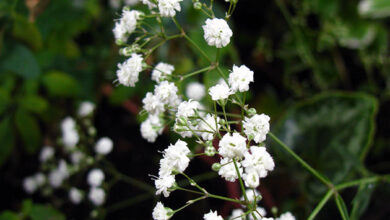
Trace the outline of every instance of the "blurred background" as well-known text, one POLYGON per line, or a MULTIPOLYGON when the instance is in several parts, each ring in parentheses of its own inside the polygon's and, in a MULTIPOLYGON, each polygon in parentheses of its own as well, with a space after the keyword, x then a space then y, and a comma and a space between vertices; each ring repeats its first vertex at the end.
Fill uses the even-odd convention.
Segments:
MULTIPOLYGON (((222 50, 221 61, 226 71, 234 64, 245 64, 255 72, 255 81, 251 86, 248 103, 259 112, 271 115, 271 131, 310 164, 330 178, 335 184, 373 174, 390 174, 390 59, 389 54, 390 0, 240 0, 230 22, 233 33, 233 42, 222 50)), ((64 117, 75 114, 80 102, 88 100, 97 104, 93 121, 98 137, 109 136, 114 142, 114 151, 106 157, 120 172, 153 186, 150 174, 157 174, 160 151, 178 138, 167 131, 152 145, 140 137, 139 124, 145 118, 139 113, 145 93, 153 88, 149 72, 143 72, 135 89, 114 84, 117 63, 125 59, 118 54, 119 47, 115 45, 112 30, 124 4, 144 11, 146 7, 136 0, 0 0, 0 213, 0 219, 15 219, 13 213, 26 219, 89 219, 93 205, 86 203, 76 206, 67 201, 67 193, 60 190, 49 198, 38 194, 27 195, 22 188, 23 178, 37 171, 39 167, 38 153, 44 145, 55 145, 60 135, 59 124, 64 117)), ((299 220, 307 217, 325 193, 327 189, 273 142, 269 141, 268 146, 276 162, 276 169, 260 184, 263 200, 260 204, 269 211, 276 205, 281 213, 290 210, 299 220)), ((342 194, 352 219, 389 219, 390 186, 384 182, 346 189, 342 194)), ((116 183, 107 196, 105 219, 151 219, 151 211, 158 199, 149 193, 122 183, 116 183), (138 198, 123 206, 113 206, 129 198, 138 198)), ((158 50, 147 62, 153 65, 161 60, 174 64, 177 73, 184 73, 201 66, 204 61, 188 45, 172 41, 158 50)), ((198 159, 191 162, 188 173, 195 176, 204 173, 202 184, 216 194, 240 196, 237 184, 227 184, 210 171, 211 160, 198 159)), ((211 55, 216 52, 204 42, 201 27, 207 17, 192 7, 191 1, 184 0, 178 18, 191 37, 211 55)), ((213 200, 205 200, 175 215, 174 219, 201 219, 210 207, 227 217, 235 205, 213 200)), ((331 200, 318 215, 318 219, 340 219, 336 204, 331 200)), ((164 201, 168 207, 179 207, 192 196, 180 191, 164 201)), ((209 87, 219 79, 216 73, 190 80, 199 80, 209 87)), ((229 4, 216 0, 216 14, 223 16, 229 4)), ((175 29, 173 23, 166 20, 167 28, 175 29)), ((232 106, 229 111, 240 111, 232 106)))

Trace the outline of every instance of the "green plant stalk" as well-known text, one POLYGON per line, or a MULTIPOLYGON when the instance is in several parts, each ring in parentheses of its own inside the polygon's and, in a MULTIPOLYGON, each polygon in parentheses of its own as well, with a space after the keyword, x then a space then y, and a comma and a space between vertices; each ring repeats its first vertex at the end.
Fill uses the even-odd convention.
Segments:
POLYGON ((338 190, 342 190, 346 188, 355 186, 363 184, 371 183, 375 183, 381 180, 382 179, 378 176, 376 176, 374 177, 363 178, 361 179, 352 181, 340 184, 335 186, 335 189, 338 190))
POLYGON ((208 66, 208 67, 203 68, 199 70, 189 73, 188 73, 181 77, 181 80, 183 80, 189 77, 202 73, 208 71, 212 69, 212 66, 208 66))
POLYGON ((308 218, 308 220, 313 220, 320 211, 329 200, 333 193, 333 190, 330 189, 321 200, 314 210, 312 212, 308 218))
POLYGON ((269 132, 268 135, 276 142, 286 151, 292 156, 306 169, 327 186, 330 188, 334 188, 333 184, 330 181, 317 171, 308 164, 292 150, 278 138, 271 132, 269 132))

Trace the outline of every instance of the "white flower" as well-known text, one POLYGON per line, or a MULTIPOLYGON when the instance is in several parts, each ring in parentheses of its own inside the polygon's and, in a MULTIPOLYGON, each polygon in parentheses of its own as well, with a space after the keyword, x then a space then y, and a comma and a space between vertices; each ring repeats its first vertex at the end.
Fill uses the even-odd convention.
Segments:
POLYGON ((162 133, 163 129, 163 125, 158 116, 154 115, 149 115, 147 119, 143 122, 141 124, 140 129, 142 137, 147 140, 147 141, 152 143, 155 142, 156 139, 158 135, 162 133))
POLYGON ((89 196, 88 194, 89 199, 95 206, 99 206, 103 204, 105 200, 105 195, 106 197, 104 190, 100 188, 94 187, 92 187, 89 192, 89 196))
POLYGON ((170 195, 170 191, 169 190, 175 183, 175 176, 173 175, 167 175, 165 176, 161 176, 157 179, 155 181, 155 186, 157 190, 156 193, 156 195, 163 193, 164 196, 167 197, 170 195))
POLYGON ((45 162, 53 157, 55 152, 53 147, 49 146, 44 146, 41 151, 40 154, 39 158, 41 162, 45 162))
POLYGON ((220 122, 220 118, 219 117, 212 114, 208 114, 201 120, 200 120, 198 128, 201 130, 200 134, 203 139, 207 141, 208 140, 213 140, 214 134, 216 134, 220 127, 219 120, 220 122))
POLYGON ((40 187, 46 182, 46 178, 44 174, 40 172, 39 172, 37 173, 33 176, 33 177, 38 187, 40 187))
POLYGON ((246 134, 248 138, 251 137, 257 144, 266 140, 266 136, 270 129, 270 127, 269 123, 270 117, 264 114, 259 115, 257 114, 249 118, 245 117, 245 119, 243 122, 244 133, 246 134))
POLYGON ((68 193, 69 198, 72 203, 77 205, 78 204, 82 201, 83 197, 83 195, 81 191, 81 190, 78 189, 74 187, 72 187, 69 191, 69 195, 68 193))
POLYGON ((173 17, 176 15, 176 11, 181 11, 180 2, 183 0, 158 0, 158 6, 161 16, 166 17, 173 17))
POLYGON ((102 170, 98 169, 99 168, 95 168, 88 172, 87 180, 88 184, 92 186, 93 187, 97 187, 101 185, 104 180, 105 176, 102 170))
POLYGON ((180 118, 179 119, 183 118, 186 120, 190 117, 196 116, 195 115, 195 114, 198 109, 200 105, 199 102, 191 100, 187 101, 185 101, 181 102, 179 106, 176 114, 176 118, 180 118))
POLYGON ((29 194, 32 194, 33 193, 37 190, 38 186, 36 182, 34 177, 32 176, 24 178, 23 182, 23 186, 24 190, 29 194))
POLYGON ((245 220, 246 218, 245 219, 245 214, 243 210, 241 209, 234 209, 232 212, 231 216, 227 219, 232 220, 245 220))
POLYGON ((58 165, 57 168, 51 171, 48 176, 50 185, 54 188, 57 188, 62 185, 63 181, 69 177, 69 173, 68 169, 67 164, 64 160, 61 160, 58 165))
POLYGON ((67 117, 62 121, 61 125, 62 135, 62 140, 64 144, 67 149, 73 149, 78 142, 79 140, 79 136, 76 129, 76 124, 73 118, 69 117, 67 117))
POLYGON ((160 101, 159 97, 150 92, 148 92, 145 97, 142 101, 144 105, 143 107, 148 113, 153 115, 157 115, 163 112, 164 112, 164 103, 160 101))
POLYGON ((248 68, 244 65, 239 66, 238 68, 235 64, 233 67, 233 71, 229 74, 229 78, 228 81, 231 88, 233 92, 237 92, 238 91, 242 92, 250 90, 249 89, 249 83, 254 81, 254 76, 253 78, 254 73, 248 68))
POLYGON ((242 158, 247 150, 246 145, 246 138, 242 136, 239 133, 235 132, 231 135, 230 133, 226 133, 222 138, 219 143, 220 148, 219 149, 219 154, 223 156, 223 157, 234 158, 242 158))
POLYGON ((89 115, 93 112, 95 108, 95 104, 91 102, 87 101, 85 101, 81 103, 78 110, 78 115, 81 117, 85 117, 89 115))
POLYGON ((159 176, 164 176, 169 175, 171 174, 173 170, 175 170, 179 172, 183 172, 188 166, 190 161, 189 157, 187 156, 190 152, 186 142, 179 140, 173 145, 171 144, 169 147, 164 150, 163 155, 163 159, 160 160, 160 167, 159 176))
POLYGON ((204 215, 204 220, 223 220, 223 218, 219 215, 218 215, 217 211, 214 211, 214 213, 211 209, 210 212, 204 215))
POLYGON ((118 69, 116 73, 120 84, 122 84, 126 86, 129 86, 134 87, 136 82, 138 82, 139 73, 143 70, 142 63, 143 65, 143 60, 142 56, 135 53, 131 54, 131 57, 121 64, 120 62, 118 65, 118 69))
POLYGON ((295 216, 294 216, 289 212, 287 212, 285 213, 279 216, 281 217, 277 218, 275 219, 277 220, 294 220, 296 219, 295 216))
MULTIPOLYGON (((228 181, 233 182, 237 179, 238 179, 238 174, 237 174, 233 160, 228 158, 223 158, 220 162, 221 166, 222 165, 219 171, 218 170, 218 174, 224 178, 228 181)), ((243 170, 240 163, 236 162, 236 163, 241 176, 243 170)))
MULTIPOLYGON (((255 190, 257 189, 246 189, 245 192, 246 190, 246 195, 248 199, 249 202, 252 203, 256 200, 257 203, 259 201, 258 198, 255 197, 261 196, 260 195, 259 191, 255 190)), ((242 197, 239 199, 244 200, 245 200, 244 196, 240 196, 242 197)))
POLYGON ((132 6, 136 5, 139 1, 140 0, 125 0, 124 3, 125 5, 132 6))
MULTIPOLYGON (((252 213, 256 216, 257 219, 265 220, 269 219, 267 220, 273 220, 273 218, 265 218, 266 214, 267 214, 265 209, 261 207, 258 206, 256 209, 256 211, 252 213)), ((249 216, 249 220, 254 220, 254 219, 252 215, 252 214, 247 215, 249 216)))
POLYGON ((127 41, 128 37, 127 32, 127 30, 124 23, 120 21, 119 21, 117 22, 116 22, 114 27, 113 29, 113 33, 116 40, 118 44, 122 44, 122 43, 127 41))
POLYGON ((142 3, 147 5, 149 9, 154 9, 152 8, 158 7, 150 0, 142 0, 142 3))
POLYGON ((171 218, 172 216, 172 210, 170 208, 164 207, 164 205, 160 202, 158 202, 153 210, 153 211, 152 215, 154 220, 167 220, 171 218))
POLYGON ((166 76, 171 75, 175 68, 173 67, 175 66, 165 63, 162 62, 158 63, 152 72, 152 80, 159 82, 166 78, 166 76))
POLYGON ((135 30, 137 25, 137 21, 140 19, 143 14, 144 13, 136 10, 129 10, 129 9, 125 7, 122 12, 122 16, 118 22, 116 22, 113 32, 116 40, 119 41, 125 42, 130 34, 135 30))
POLYGON ((84 159, 85 156, 84 153, 83 153, 80 151, 75 151, 71 153, 70 158, 71 161, 73 165, 77 165, 81 163, 80 162, 84 159))
POLYGON ((257 172, 251 169, 249 173, 244 173, 242 176, 245 183, 245 186, 251 188, 257 188, 259 186, 260 182, 260 178, 257 172))
POLYGON ((205 86, 202 84, 198 82, 192 82, 188 84, 186 88, 186 94, 189 99, 191 99, 199 101, 205 96, 205 86))
POLYGON ((103 155, 105 155, 111 152, 113 147, 113 143, 111 139, 107 137, 103 137, 99 139, 95 145, 95 149, 96 153, 103 155))
POLYGON ((230 41, 231 36, 232 37, 233 33, 229 27, 226 21, 223 19, 213 18, 215 19, 208 19, 206 20, 206 24, 202 26, 204 31, 204 37, 208 44, 208 45, 212 46, 216 46, 217 48, 221 48, 226 46, 230 41))
POLYGON ((247 173, 249 173, 253 171, 257 172, 260 178, 263 178, 267 176, 268 172, 273 170, 275 166, 274 162, 272 158, 268 152, 267 152, 265 147, 250 146, 250 152, 248 151, 244 154, 245 158, 242 162, 241 162, 247 173))
POLYGON ((212 100, 216 101, 220 100, 224 100, 228 98, 231 93, 232 95, 232 93, 229 87, 225 84, 218 84, 210 88, 209 89, 209 95, 211 96, 212 100))
POLYGON ((178 90, 178 88, 174 85, 176 84, 166 81, 162 81, 162 82, 155 86, 154 92, 155 94, 160 100, 162 102, 165 104, 172 106, 172 103, 176 103, 178 98, 177 94, 178 90))

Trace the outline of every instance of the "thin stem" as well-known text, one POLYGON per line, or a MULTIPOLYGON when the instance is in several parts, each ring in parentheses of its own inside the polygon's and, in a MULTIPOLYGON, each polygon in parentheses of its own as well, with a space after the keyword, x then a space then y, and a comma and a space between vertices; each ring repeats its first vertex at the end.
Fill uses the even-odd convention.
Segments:
POLYGON ((149 193, 146 193, 139 195, 123 201, 119 202, 108 207, 107 206, 106 213, 116 212, 115 211, 122 209, 127 208, 132 205, 149 199, 153 197, 155 195, 150 193, 149 193))
POLYGON ((196 202, 207 198, 207 196, 202 196, 196 199, 187 201, 187 204, 183 206, 178 209, 173 211, 174 213, 178 212, 187 207, 190 205, 194 204, 196 202))
POLYGON ((190 73, 186 74, 180 78, 182 79, 180 80, 183 80, 187 78, 198 74, 201 73, 208 71, 212 69, 212 66, 208 66, 206 67, 201 69, 190 73))
POLYGON ((205 189, 201 187, 192 179, 184 173, 179 173, 182 175, 187 178, 191 186, 193 186, 197 188, 202 192, 206 194, 208 194, 208 193, 205 189))
POLYGON ((242 180, 241 175, 238 168, 235 158, 233 158, 233 160, 234 166, 238 176, 240 184, 241 189, 244 196, 245 201, 249 203, 249 201, 247 197, 245 188, 242 180))
POLYGON ((363 184, 379 182, 378 181, 382 179, 378 176, 374 177, 370 177, 361 179, 348 182, 337 185, 335 187, 336 190, 342 190, 346 188, 355 186, 363 184))
POLYGON ((312 212, 308 218, 308 220, 313 220, 320 211, 328 201, 332 195, 333 194, 333 190, 330 189, 321 200, 314 210, 312 212))
POLYGON ((334 188, 333 184, 325 177, 317 171, 314 169, 308 164, 300 157, 285 144, 279 139, 271 132, 268 132, 269 136, 275 141, 286 151, 291 155, 305 168, 311 173, 318 179, 330 188, 334 188))

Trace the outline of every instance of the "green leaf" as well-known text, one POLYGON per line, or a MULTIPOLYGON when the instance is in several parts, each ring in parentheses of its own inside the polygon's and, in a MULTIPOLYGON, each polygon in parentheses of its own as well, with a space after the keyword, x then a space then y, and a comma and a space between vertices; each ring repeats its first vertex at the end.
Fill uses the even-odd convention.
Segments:
POLYGON ((65 220, 65 216, 57 210, 50 206, 46 205, 34 204, 31 210, 30 215, 31 219, 34 220, 65 220))
POLYGON ((28 153, 34 153, 38 150, 41 143, 41 134, 40 129, 38 123, 34 117, 28 112, 24 110, 20 109, 18 109, 15 114, 15 121, 16 127, 21 137, 25 147, 28 153))
POLYGON ((41 49, 43 44, 41 35, 35 23, 28 21, 26 17, 19 15, 14 15, 13 20, 14 18, 13 30, 12 32, 14 37, 26 43, 30 46, 36 50, 37 50, 41 49))
MULTIPOLYGON (((333 183, 341 183, 351 171, 356 171, 362 168, 361 160, 365 157, 373 137, 375 115, 378 107, 377 100, 373 97, 359 93, 326 93, 294 106, 287 110, 286 114, 278 123, 274 130, 274 134, 299 155, 315 169, 324 174, 331 179, 333 183)), ((291 164, 291 157, 284 152, 279 150, 277 153, 282 161, 291 164)), ((313 187, 313 190, 318 190, 317 193, 325 193, 317 185, 313 187)), ((310 186, 311 182, 307 181, 306 184, 310 186)), ((278 150, 278 147, 272 147, 272 149, 278 150)))
POLYGON ((377 18, 382 18, 390 16, 390 1, 386 0, 361 0, 359 6, 359 14, 364 17, 377 18))
POLYGON ((352 202, 352 209, 350 217, 353 220, 358 220, 365 211, 367 208, 370 202, 371 196, 375 188, 375 184, 364 184, 360 185, 357 193, 352 202))
POLYGON ((59 71, 52 71, 44 75, 43 79, 43 83, 46 88, 51 96, 72 97, 76 96, 80 93, 80 89, 81 89, 79 84, 74 78, 67 74, 59 71))
POLYGON ((36 113, 42 113, 47 109, 48 105, 47 101, 43 98, 39 96, 35 95, 29 95, 25 97, 24 96, 21 100, 20 98, 20 106, 24 108, 26 110, 36 113))
POLYGON ((13 131, 10 117, 4 117, 0 123, 0 141, 1 145, 0 150, 0 166, 2 166, 9 156, 12 151, 14 143, 13 131))
POLYGON ((10 71, 23 77, 27 79, 32 79, 36 78, 40 75, 41 71, 39 66, 35 57, 29 49, 24 46, 19 44, 19 45, 14 46, 14 47, 1 64, 4 69, 10 71))
POLYGON ((15 213, 11 211, 3 211, 0 215, 0 220, 20 220, 20 219, 17 213, 15 213))
POLYGON ((338 194, 336 194, 335 201, 340 213, 343 220, 348 220, 349 218, 348 211, 344 201, 340 195, 338 194))
POLYGON ((0 115, 4 113, 3 112, 7 109, 9 104, 10 104, 10 95, 8 91, 0 87, 0 115))
POLYGON ((23 214, 23 215, 28 216, 30 214, 33 204, 32 200, 31 199, 27 199, 23 201, 22 206, 22 210, 21 210, 23 214))

